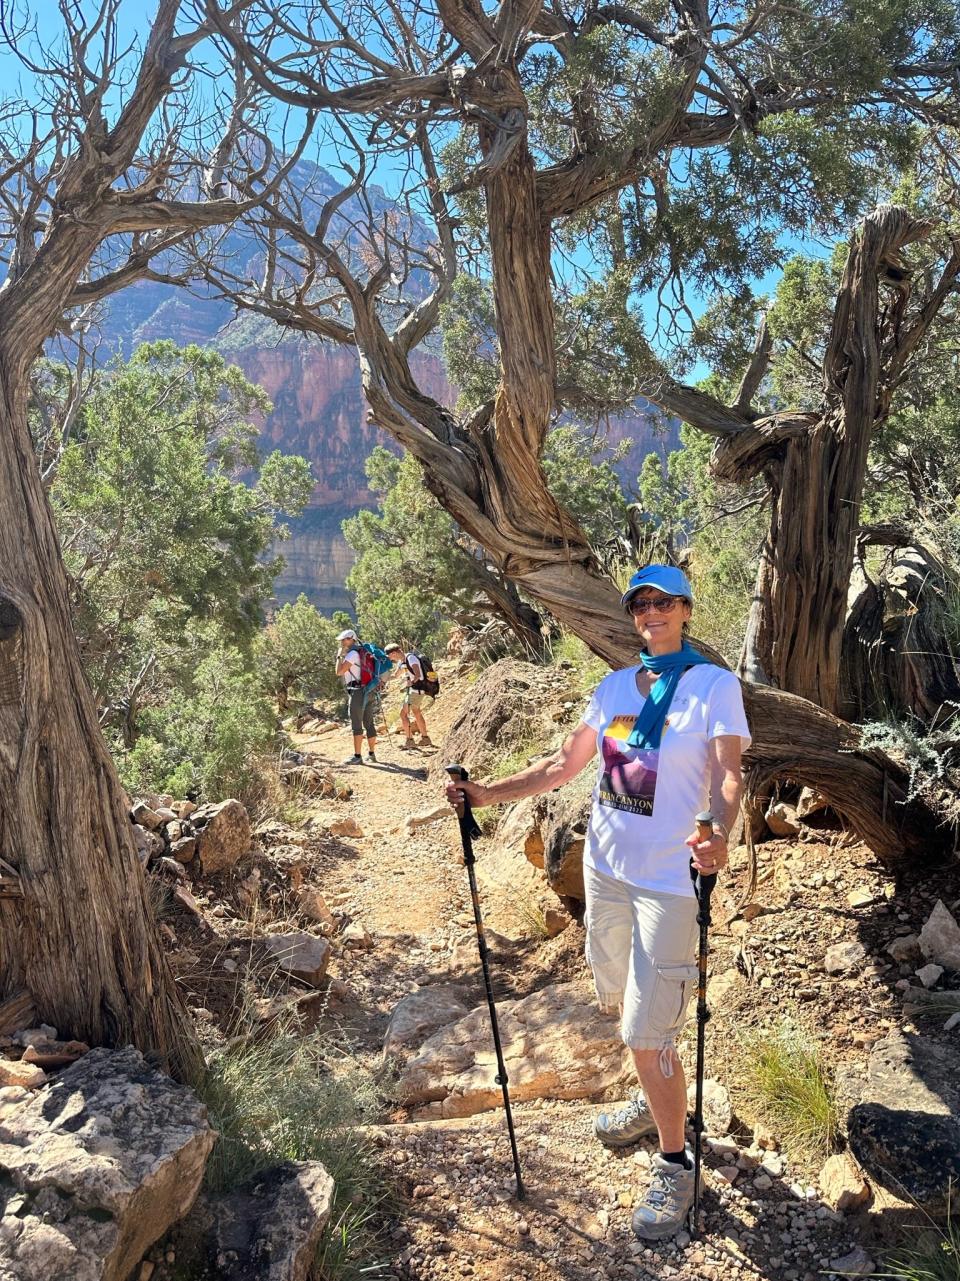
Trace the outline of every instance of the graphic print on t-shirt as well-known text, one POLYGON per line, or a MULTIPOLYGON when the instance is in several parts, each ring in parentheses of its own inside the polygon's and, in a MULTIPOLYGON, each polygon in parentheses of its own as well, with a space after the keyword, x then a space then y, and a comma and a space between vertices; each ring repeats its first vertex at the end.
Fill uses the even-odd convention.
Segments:
POLYGON ((599 804, 638 815, 649 816, 653 814, 659 758, 659 750, 647 750, 631 747, 627 741, 637 718, 632 715, 616 715, 604 731, 601 747, 603 766, 599 789, 599 804))

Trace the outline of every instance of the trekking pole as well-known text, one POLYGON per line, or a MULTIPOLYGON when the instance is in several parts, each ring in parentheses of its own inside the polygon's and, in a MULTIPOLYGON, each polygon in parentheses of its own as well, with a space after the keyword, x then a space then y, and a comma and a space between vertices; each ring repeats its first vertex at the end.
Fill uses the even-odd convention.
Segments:
MULTIPOLYGON (((481 830, 474 817, 469 800, 464 796, 463 801, 456 807, 465 862, 468 874, 482 968, 490 1017, 498 1071, 495 1080, 501 1087, 515 1175, 517 1200, 526 1199, 522 1178, 508 1089, 508 1077, 503 1056, 488 960, 488 956, 474 867, 473 838, 481 835, 481 830)), ((468 781, 468 771, 460 764, 449 764, 444 769, 457 782, 468 781)))
MULTIPOLYGON (((710 1015, 706 1001, 708 948, 708 930, 711 922, 710 909, 710 898, 717 879, 716 873, 706 876, 698 871, 691 860, 690 873, 698 906, 697 922, 699 930, 697 1008, 697 1042, 695 1107, 693 1123, 694 1135, 694 1196, 690 1220, 690 1236, 698 1235, 700 1224, 700 1177, 702 1153, 704 1064, 705 1056, 705 1028, 710 1015)), ((713 818, 711 812, 701 812, 694 817, 700 842, 709 840, 714 835, 713 818)))

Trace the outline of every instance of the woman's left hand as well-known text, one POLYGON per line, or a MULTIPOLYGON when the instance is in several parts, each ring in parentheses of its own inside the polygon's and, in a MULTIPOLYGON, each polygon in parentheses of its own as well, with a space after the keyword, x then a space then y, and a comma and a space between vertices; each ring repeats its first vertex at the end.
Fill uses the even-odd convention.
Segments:
POLYGON ((698 834, 694 831, 685 843, 691 848, 693 865, 698 872, 704 875, 714 875, 728 864, 728 847, 726 838, 719 833, 715 833, 708 841, 700 841, 698 834))

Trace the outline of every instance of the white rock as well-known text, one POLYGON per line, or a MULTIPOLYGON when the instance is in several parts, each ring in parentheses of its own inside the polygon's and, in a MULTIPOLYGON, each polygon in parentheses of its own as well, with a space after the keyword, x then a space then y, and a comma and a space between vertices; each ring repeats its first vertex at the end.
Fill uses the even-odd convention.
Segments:
POLYGON ((944 967, 931 962, 915 971, 915 975, 919 978, 924 988, 932 988, 937 983, 944 973, 944 967))
POLYGON ((151 1245, 189 1209, 196 1195, 215 1136, 203 1106, 191 1091, 148 1067, 140 1053, 131 1047, 118 1051, 95 1049, 67 1069, 51 1084, 6 1115, 0 1170, 8 1188, 21 1202, 16 1214, 5 1217, 0 1226, 0 1274, 8 1281, 126 1281, 151 1245))
POLYGON ((358 921, 353 921, 345 927, 342 933, 343 946, 364 949, 373 948, 374 941, 362 923, 358 921))
MULTIPOLYGON (((706 1131, 716 1137, 722 1137, 728 1134, 732 1120, 732 1107, 728 1091, 721 1083, 708 1077, 704 1080, 703 1099, 703 1109, 706 1131)), ((688 1086, 688 1105, 692 1111, 695 1104, 696 1087, 694 1082, 688 1086)))
MULTIPOLYGON (((593 994, 580 984, 568 983, 551 985, 523 999, 500 1003, 498 1010, 504 1057, 509 1077, 511 1098, 519 1101, 541 1098, 597 1098, 631 1080, 630 1061, 613 1023, 598 1012, 593 994)), ((502 1105, 502 1092, 494 1079, 497 1070, 489 1024, 489 1014, 485 1004, 429 1038, 403 1071, 396 1086, 399 1099, 419 1118, 467 1116, 502 1105)))
POLYGON ((874 1272, 874 1262, 862 1247, 858 1245, 847 1255, 831 1260, 830 1265, 830 1270, 844 1277, 868 1277, 874 1272))
POLYGON ((268 952, 276 961, 280 968, 292 976, 314 986, 319 986, 326 973, 332 947, 327 940, 302 932, 268 935, 263 939, 268 952))
POLYGON ((950 1015, 951 1016, 944 1022, 944 1031, 951 1031, 960 1025, 960 1010, 950 1015))
POLYGON ((938 900, 923 927, 920 936, 920 947, 924 957, 953 971, 960 971, 960 927, 942 900, 938 900))
POLYGON ((791 806, 783 802, 777 802, 770 806, 765 815, 766 824, 775 836, 786 837, 797 835, 800 829, 796 810, 791 806))
POLYGON ((866 952, 864 947, 858 940, 848 940, 828 947, 825 954, 824 965, 827 973, 833 974, 846 973, 860 966, 866 958, 866 952))

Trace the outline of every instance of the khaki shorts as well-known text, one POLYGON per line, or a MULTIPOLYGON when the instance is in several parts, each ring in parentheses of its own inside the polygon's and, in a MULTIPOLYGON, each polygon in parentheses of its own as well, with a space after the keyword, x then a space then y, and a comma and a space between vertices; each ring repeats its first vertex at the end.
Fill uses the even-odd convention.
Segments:
POLYGON ((419 710, 424 702, 425 694, 421 691, 417 691, 409 689, 405 696, 405 704, 413 710, 419 710))
POLYGON ((633 1049, 659 1049, 666 1052, 660 1062, 665 1076, 671 1075, 676 1038, 685 1021, 689 1004, 698 984, 696 898, 637 888, 585 866, 587 953, 601 1007, 610 1012, 621 1011, 621 1034, 624 1044, 633 1049))

